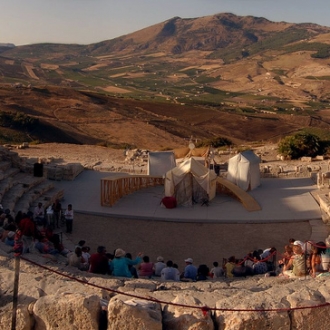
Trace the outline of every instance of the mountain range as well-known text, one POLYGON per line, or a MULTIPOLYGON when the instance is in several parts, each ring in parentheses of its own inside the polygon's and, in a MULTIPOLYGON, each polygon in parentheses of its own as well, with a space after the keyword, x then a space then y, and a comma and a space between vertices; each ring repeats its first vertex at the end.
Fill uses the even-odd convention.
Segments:
MULTIPOLYGON (((110 40, 88 45, 58 44, 36 44, 16 47, 0 43, 0 84, 8 90, 2 95, 9 95, 10 86, 17 93, 20 88, 25 88, 16 107, 26 114, 44 116, 32 105, 25 111, 27 101, 22 99, 25 94, 41 90, 39 97, 56 98, 56 88, 77 99, 76 104, 80 104, 79 97, 85 98, 87 92, 95 98, 108 99, 100 103, 109 104, 111 98, 120 104, 137 102, 136 108, 143 108, 144 101, 166 111, 158 116, 178 118, 181 113, 168 115, 170 108, 189 110, 203 122, 206 111, 215 111, 221 115, 230 113, 234 116, 262 118, 271 117, 274 124, 282 116, 317 118, 321 126, 327 126, 327 117, 330 99, 330 28, 311 23, 297 24, 282 22, 272 22, 264 18, 248 16, 242 17, 227 13, 187 19, 176 17, 133 33, 110 40)), ((287 133, 286 128, 274 134, 254 136, 251 132, 246 136, 232 130, 228 126, 222 133, 239 141, 277 137, 287 133)), ((168 123, 162 124, 178 140, 173 144, 178 144, 182 138, 191 133, 202 139, 207 135, 202 128, 199 133, 195 121, 193 132, 186 129, 180 134, 168 123)), ((0 110, 8 112, 8 104, 13 108, 14 98, 11 94, 10 99, 1 99, 0 110)), ((134 142, 127 136, 121 140, 115 135, 106 139, 128 143, 134 142)), ((99 141, 100 137, 88 132, 88 141, 99 141)), ((85 118, 88 108, 77 114, 77 118, 85 118)), ((221 133, 219 129, 209 133, 213 137, 221 133)), ((144 118, 142 122, 152 124, 152 120, 144 118)), ((73 139, 84 144, 82 139, 73 139)), ((183 120, 189 122, 189 115, 183 120)))

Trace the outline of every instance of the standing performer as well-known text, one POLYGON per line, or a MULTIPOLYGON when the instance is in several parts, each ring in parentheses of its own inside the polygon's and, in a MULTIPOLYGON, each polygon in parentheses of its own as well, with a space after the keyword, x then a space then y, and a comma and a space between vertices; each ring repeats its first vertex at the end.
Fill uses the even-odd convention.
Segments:
POLYGON ((72 229, 74 214, 72 207, 72 204, 69 204, 67 209, 64 214, 64 215, 66 222, 66 232, 68 233, 72 233, 72 229))

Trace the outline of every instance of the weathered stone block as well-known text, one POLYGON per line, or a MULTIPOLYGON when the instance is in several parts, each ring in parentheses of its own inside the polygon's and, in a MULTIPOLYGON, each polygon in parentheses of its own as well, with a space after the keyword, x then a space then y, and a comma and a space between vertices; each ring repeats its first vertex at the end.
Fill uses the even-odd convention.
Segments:
POLYGON ((214 330, 214 324, 209 311, 204 315, 202 311, 203 306, 200 301, 192 296, 188 293, 180 293, 172 302, 180 305, 195 306, 199 306, 202 308, 200 309, 169 305, 165 306, 163 314, 163 321, 164 329, 173 330, 214 330))
POLYGON ((35 330, 65 329, 76 330, 89 330, 98 329, 100 310, 101 312, 100 298, 95 295, 71 294, 65 294, 43 296, 34 305, 33 311, 36 322, 35 330))
MULTIPOLYGON (((29 313, 28 306, 29 305, 19 305, 17 309, 16 318, 16 325, 15 330, 30 330, 34 329, 34 320, 33 316, 29 313)), ((12 321, 12 305, 11 303, 4 308, 2 306, 0 313, 0 329, 11 329, 12 321)))
POLYGON ((124 301, 120 299, 125 297, 119 295, 111 300, 108 306, 108 330, 119 330, 117 329, 134 330, 138 329, 141 330, 162 330, 162 317, 161 308, 160 304, 154 302, 136 299, 132 299, 124 301))

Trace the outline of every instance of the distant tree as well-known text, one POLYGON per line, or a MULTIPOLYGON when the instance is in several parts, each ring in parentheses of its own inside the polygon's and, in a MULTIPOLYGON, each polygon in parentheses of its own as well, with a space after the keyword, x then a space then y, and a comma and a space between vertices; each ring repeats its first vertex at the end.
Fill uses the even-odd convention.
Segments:
POLYGON ((305 133, 297 133, 297 134, 283 138, 279 143, 278 147, 280 152, 283 156, 290 157, 293 159, 297 159, 304 156, 308 156, 313 157, 317 155, 322 149, 321 144, 319 137, 313 134, 305 133))

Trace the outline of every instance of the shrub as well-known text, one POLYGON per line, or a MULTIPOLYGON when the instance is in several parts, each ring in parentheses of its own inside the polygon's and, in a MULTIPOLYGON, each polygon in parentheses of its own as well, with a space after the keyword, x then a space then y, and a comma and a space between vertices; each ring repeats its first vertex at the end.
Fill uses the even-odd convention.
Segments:
POLYGON ((283 156, 287 157, 291 157, 291 159, 297 159, 304 156, 308 156, 313 157, 317 155, 318 153, 322 151, 321 143, 320 139, 316 135, 307 133, 297 133, 297 134, 283 138, 279 143, 278 147, 279 151, 283 156))
POLYGON ((232 141, 224 137, 217 137, 215 138, 202 141, 197 144, 197 147, 200 147, 212 145, 215 149, 216 148, 224 146, 228 146, 233 145, 232 141))
POLYGON ((0 112, 0 125, 5 127, 9 127, 29 130, 30 129, 34 129, 39 123, 39 119, 23 114, 25 113, 17 112, 16 113, 10 112, 0 112))

